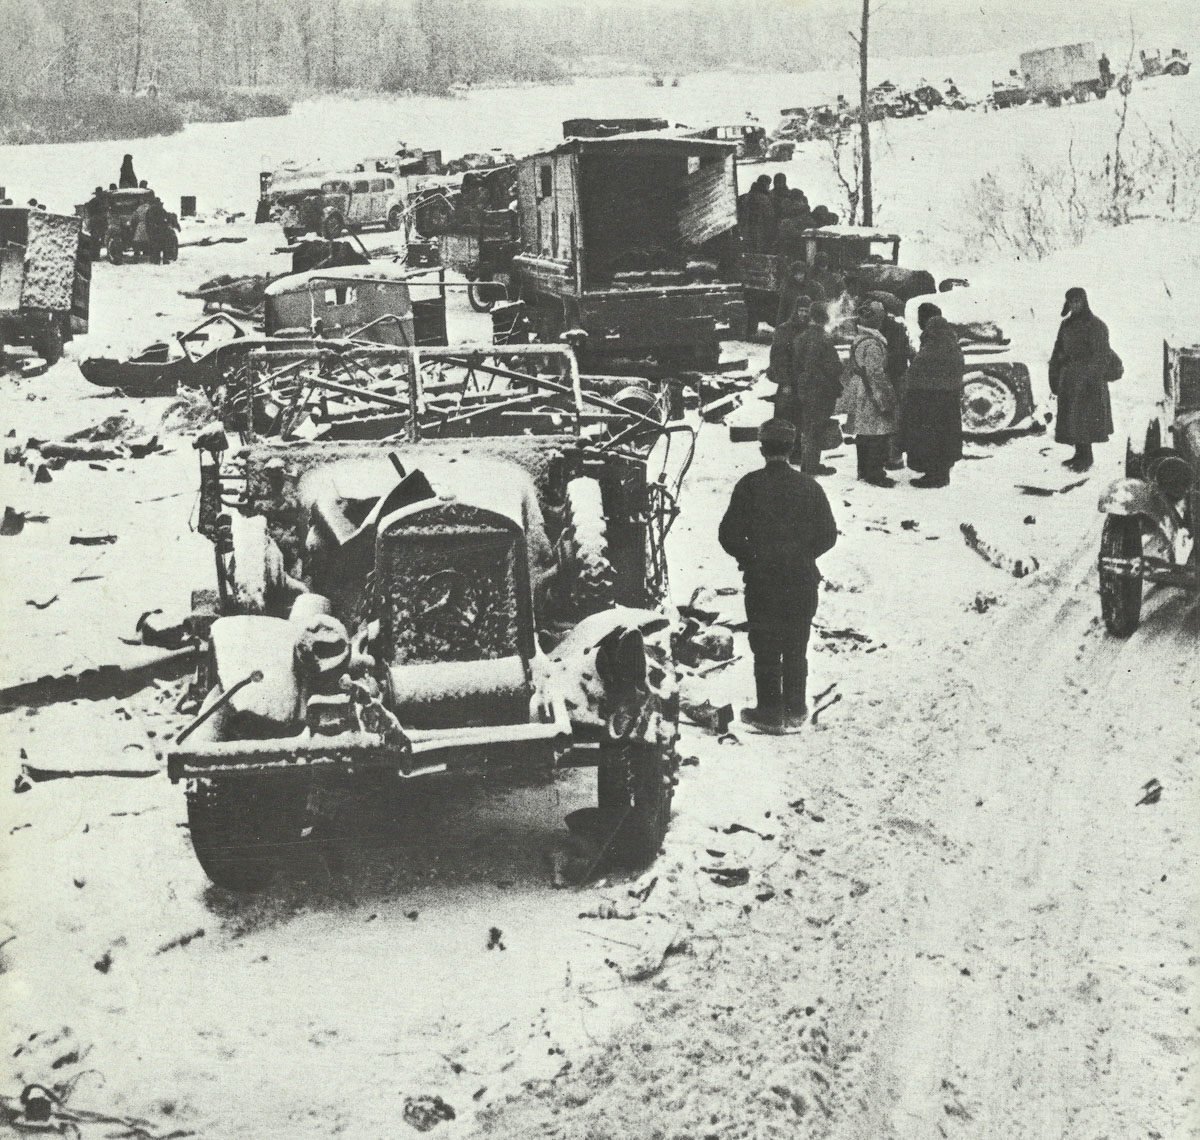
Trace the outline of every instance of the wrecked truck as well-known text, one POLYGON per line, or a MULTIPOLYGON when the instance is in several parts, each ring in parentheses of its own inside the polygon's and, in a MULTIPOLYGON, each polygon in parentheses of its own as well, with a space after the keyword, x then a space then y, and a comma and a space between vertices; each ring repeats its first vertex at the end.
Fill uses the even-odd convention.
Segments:
POLYGON ((525 158, 516 163, 520 251, 513 260, 515 287, 541 340, 554 343, 575 329, 586 333, 585 358, 614 370, 618 361, 632 361, 640 373, 650 361, 662 368, 716 368, 722 340, 740 335, 746 312, 738 276, 736 150, 734 143, 694 138, 670 132, 644 132, 597 138, 571 138, 549 151, 525 158))
POLYGON ((179 736, 167 761, 171 781, 185 783, 192 847, 212 882, 233 890, 260 890, 302 842, 319 842, 318 806, 339 793, 401 797, 409 781, 506 769, 549 774, 566 767, 595 767, 599 814, 608 860, 635 866, 654 859, 667 827, 675 778, 678 711, 662 548, 679 489, 655 466, 673 432, 650 390, 585 390, 570 350, 541 344, 506 347, 504 358, 482 365, 489 349, 372 349, 375 359, 391 354, 409 401, 387 438, 247 436, 235 447, 218 427, 201 436, 201 530, 214 543, 217 590, 196 595, 191 624, 204 645, 194 691, 203 694, 198 716, 179 736), (456 394, 425 380, 473 360, 475 381, 456 394))
POLYGON ((1128 638, 1139 625, 1145 584, 1172 585, 1200 598, 1200 547, 1196 541, 1200 522, 1200 345, 1178 347, 1163 343, 1163 393, 1142 441, 1127 440, 1124 477, 1109 485, 1098 504, 1105 517, 1100 540, 1099 585, 1102 618, 1110 635, 1128 638))
POLYGON ((7 345, 27 345, 50 366, 62 357, 65 342, 88 330, 91 266, 86 240, 79 218, 23 207, 0 206, 0 363, 7 345))

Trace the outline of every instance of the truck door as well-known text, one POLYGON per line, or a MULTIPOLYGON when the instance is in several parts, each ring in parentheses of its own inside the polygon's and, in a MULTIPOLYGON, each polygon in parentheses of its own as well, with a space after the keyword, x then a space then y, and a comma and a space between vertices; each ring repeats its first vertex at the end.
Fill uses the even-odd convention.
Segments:
POLYGON ((362 225, 373 221, 372 200, 369 180, 361 179, 353 182, 351 189, 350 205, 348 219, 353 225, 362 225))

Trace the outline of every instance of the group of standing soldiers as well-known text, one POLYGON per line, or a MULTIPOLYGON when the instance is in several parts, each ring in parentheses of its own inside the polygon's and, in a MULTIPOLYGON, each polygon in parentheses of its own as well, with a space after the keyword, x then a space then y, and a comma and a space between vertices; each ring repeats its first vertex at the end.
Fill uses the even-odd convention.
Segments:
POLYGON ((845 364, 840 359, 831 334, 829 307, 823 300, 809 301, 807 291, 796 296, 791 315, 776 328, 767 375, 777 385, 776 416, 792 424, 797 442, 791 459, 812 476, 834 473, 820 462, 823 448, 841 444, 841 432, 831 418, 836 410, 846 414, 845 431, 855 439, 859 480, 882 488, 896 485, 887 472, 906 466, 922 474, 911 485, 920 488, 947 487, 952 466, 963 455, 960 402, 966 363, 954 332, 936 305, 926 302, 917 310, 922 342, 914 352, 904 324, 886 312, 880 301, 868 300, 858 306, 855 332, 845 364))
MULTIPOLYGON (((838 531, 827 496, 814 476, 833 473, 819 461, 826 430, 837 428, 830 417, 835 409, 846 412, 846 432, 856 438, 859 480, 878 486, 895 486, 885 471, 905 464, 924 474, 910 485, 927 489, 948 486, 951 467, 962 455, 961 400, 965 364, 955 331, 935 303, 919 305, 920 348, 914 352, 903 324, 888 315, 877 300, 860 304, 848 360, 843 366, 829 331, 829 312, 825 303, 798 296, 790 316, 776 328, 768 373, 778 386, 776 416, 759 427, 759 444, 766 465, 744 476, 735 487, 719 529, 719 542, 743 573, 748 634, 754 661, 756 704, 741 711, 742 720, 760 732, 779 733, 799 728, 807 717, 807 649, 821 577, 815 562, 836 544, 838 531)), ((1107 327, 1091 310, 1085 290, 1074 287, 1067 292, 1049 370, 1050 387, 1058 403, 1056 439, 1075 448, 1064 464, 1077 473, 1091 468, 1093 443, 1107 440, 1113 429, 1107 386, 1123 374, 1123 363, 1110 346, 1107 327)), ((830 432, 839 444, 841 429, 830 432)))
POLYGON ((755 252, 786 251, 790 242, 804 230, 838 223, 838 216, 821 203, 812 208, 805 193, 801 189, 789 187, 786 174, 777 173, 773 180, 767 175, 760 175, 738 202, 739 227, 748 249, 755 252))

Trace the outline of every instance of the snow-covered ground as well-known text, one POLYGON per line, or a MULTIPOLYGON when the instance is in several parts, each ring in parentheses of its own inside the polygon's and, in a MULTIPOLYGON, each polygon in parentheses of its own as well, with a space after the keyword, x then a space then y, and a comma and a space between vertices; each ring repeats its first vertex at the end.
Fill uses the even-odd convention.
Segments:
MULTIPOLYGON (((188 847, 182 793, 159 772, 156 751, 183 722, 172 710, 183 682, 163 681, 119 698, 14 709, 2 716, 0 999, 7 1025, 0 1093, 13 1096, 28 1082, 67 1086, 69 1107, 142 1122, 143 1136, 376 1138, 409 1133, 405 1102, 438 1095, 456 1112, 434 1135, 604 1137, 1069 1138, 1194 1136, 1196 773, 1199 613, 1179 591, 1154 593, 1137 636, 1121 643, 1103 634, 1096 599, 1097 497, 1159 394, 1163 335, 1198 339, 1200 235, 1192 225, 1146 223, 1094 234, 1082 247, 1033 264, 981 258, 964 271, 1031 364, 1041 410, 1052 410, 1043 377, 1065 286, 1085 284, 1127 368, 1112 392, 1118 431, 1083 484, 1047 497, 1023 495, 1016 484, 1068 487, 1051 433, 969 448, 947 492, 858 485, 848 447, 825 482, 842 536, 826 559, 810 690, 842 697, 806 733, 778 740, 741 733, 730 743, 686 727, 682 776, 664 855, 639 879, 554 891, 553 862, 567 844, 563 816, 593 801, 590 773, 573 771, 549 786, 451 784, 420 790, 392 812, 365 804, 339 874, 301 862, 262 898, 239 899, 208 886, 188 847), (1019 580, 988 564, 962 541, 961 523, 1040 568, 1019 580), (131 772, 39 783, 16 795, 21 763, 131 772), (744 885, 719 886, 710 868, 745 869, 744 885), (1137 804, 1152 777, 1164 787, 1157 803, 1137 804)), ((15 464, 1 468, 3 503, 32 516, 19 535, 1 538, 5 684, 124 657, 138 615, 157 606, 175 613, 212 574, 207 544, 194 533, 195 458, 187 437, 162 432, 167 453, 102 465, 72 464, 43 485, 15 464), (112 545, 71 546, 70 536, 112 533, 112 545)), ((879 175, 887 223, 948 258, 954 194, 985 170, 1033 148, 1051 162, 1066 122, 1099 139, 1114 109, 1093 105, 992 116, 947 115, 893 125, 879 175)), ((192 323, 200 306, 176 293, 215 273, 269 268, 273 231, 210 221, 189 230, 247 237, 246 243, 185 250, 174 267, 96 266, 93 334, 72 351, 143 343, 192 323)), ((671 547, 675 598, 739 583, 714 534, 734 480, 757 462, 754 449, 705 424, 671 547)), ((125 414, 154 432, 167 403, 103 396, 67 361, 42 378, 4 380, 0 416, 7 447, 125 414)), ((258 156, 189 130, 214 201, 244 204, 258 156)), ((738 662, 692 685, 700 697, 738 704, 752 691, 748 649, 738 634, 738 662)), ((1161 81, 1137 91, 1196 122, 1196 81, 1161 81)), ((137 143, 143 163, 168 165, 178 139, 137 143)), ((546 122, 590 111, 564 88, 546 122)), ((77 172, 97 148, 42 158, 77 172)), ((520 141, 471 126, 471 145, 520 141)), ((766 341, 729 347, 765 364, 766 341)), ((740 115, 751 80, 720 104, 740 115)), ((647 95, 624 81, 621 111, 647 95)), ((729 621, 742 619, 739 597, 724 595, 729 621)), ((797 159, 794 185, 818 168, 797 159)))

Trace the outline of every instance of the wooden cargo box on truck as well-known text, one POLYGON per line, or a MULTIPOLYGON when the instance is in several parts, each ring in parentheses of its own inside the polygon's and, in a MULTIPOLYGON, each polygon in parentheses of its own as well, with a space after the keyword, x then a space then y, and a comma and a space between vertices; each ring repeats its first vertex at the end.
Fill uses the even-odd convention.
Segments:
POLYGON ((1020 57, 1020 66, 1026 87, 1033 96, 1055 106, 1066 98, 1081 102, 1093 94, 1102 98, 1108 91, 1101 75, 1098 53, 1092 42, 1058 46, 1024 53, 1020 57))
POLYGON ((746 316, 738 275, 736 169, 733 144, 684 137, 668 132, 651 132, 594 139, 571 139, 552 150, 524 159, 517 165, 521 252, 514 261, 520 291, 542 340, 556 340, 575 327, 589 334, 585 353, 594 358, 655 359, 660 365, 715 366, 720 339, 739 334, 746 316))

